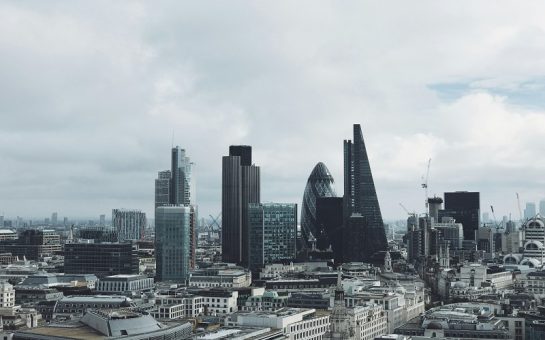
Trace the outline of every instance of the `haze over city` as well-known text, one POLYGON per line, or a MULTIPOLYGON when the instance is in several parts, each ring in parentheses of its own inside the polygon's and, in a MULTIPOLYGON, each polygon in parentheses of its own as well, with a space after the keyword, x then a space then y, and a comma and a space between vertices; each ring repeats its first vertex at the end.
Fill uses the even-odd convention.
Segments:
POLYGON ((411 211, 424 212, 424 194, 420 184, 430 157, 429 194, 458 190, 480 191, 482 212, 493 204, 498 216, 518 213, 515 191, 520 193, 522 202, 542 200, 545 168, 545 108, 543 104, 545 40, 542 2, 504 2, 501 7, 474 1, 405 3, 317 2, 217 2, 208 7, 196 2, 18 2, 1 2, 0 8, 0 216, 45 217, 58 210, 59 216, 88 217, 109 214, 113 207, 141 209, 153 217, 154 183, 158 171, 169 168, 171 146, 184 147, 195 164, 196 201, 203 217, 221 211, 221 157, 227 154, 229 145, 248 144, 253 146, 253 161, 261 167, 261 200, 300 203, 308 176, 317 162, 324 161, 336 181, 335 190, 342 196, 343 165, 342 140, 351 138, 352 123, 361 123, 384 219, 405 218, 400 202, 411 211))

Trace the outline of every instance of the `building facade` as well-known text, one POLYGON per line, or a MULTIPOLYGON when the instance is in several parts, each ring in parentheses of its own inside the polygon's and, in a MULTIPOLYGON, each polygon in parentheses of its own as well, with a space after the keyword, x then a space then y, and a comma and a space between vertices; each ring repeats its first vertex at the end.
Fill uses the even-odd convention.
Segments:
POLYGON ((248 205, 251 203, 260 203, 260 168, 252 164, 251 146, 239 145, 241 146, 230 146, 229 152, 229 156, 224 156, 222 160, 222 257, 224 262, 236 263, 247 266, 248 262, 249 248, 248 215, 248 205))
POLYGON ((190 261, 189 257, 190 253, 190 215, 191 211, 190 207, 180 206, 172 205, 174 206, 161 206, 156 208, 155 233, 156 275, 157 281, 184 281, 188 279, 190 261))
POLYGON ((446 217, 450 217, 454 218, 456 222, 462 224, 464 232, 464 240, 472 240, 476 241, 477 234, 480 224, 480 192, 455 191, 457 192, 444 192, 445 204, 445 209, 440 211, 439 212, 439 218, 446 217))
POLYGON ((248 213, 249 219, 250 244, 249 261, 249 266, 252 271, 257 271, 265 265, 276 261, 294 259, 296 255, 297 225, 297 204, 267 203, 264 204, 250 204, 248 213))
MULTIPOLYGON (((353 129, 353 141, 349 140, 344 140, 344 206, 345 228, 350 224, 349 228, 346 229, 343 237, 359 240, 359 245, 366 250, 363 252, 352 254, 350 261, 361 261, 368 260, 370 256, 379 251, 385 251, 387 248, 387 242, 380 208, 369 161, 360 124, 354 124, 353 129), (355 223, 349 223, 349 218, 354 214, 363 218, 363 224, 354 229, 355 223), (353 255, 363 255, 363 258, 355 259, 353 255)), ((349 251, 353 248, 345 249, 349 251)))
POLYGON ((138 274, 139 270, 138 263, 138 259, 136 246, 129 242, 124 243, 69 243, 65 244, 64 255, 64 272, 67 274, 85 274, 94 273, 98 278, 102 277, 120 274, 138 274))
POLYGON ((319 162, 313 169, 307 181, 303 197, 303 201, 301 209, 301 246, 304 248, 313 248, 313 240, 322 240, 318 245, 318 249, 326 250, 330 245, 327 241, 327 233, 319 223, 317 217, 317 200, 321 197, 335 197, 336 194, 332 187, 334 181, 332 176, 324 163, 319 162), (322 242, 325 237, 326 242, 322 242))
POLYGON ((118 237, 120 242, 132 240, 139 240, 143 238, 147 222, 145 213, 139 210, 112 209, 112 220, 113 228, 117 231, 118 237))

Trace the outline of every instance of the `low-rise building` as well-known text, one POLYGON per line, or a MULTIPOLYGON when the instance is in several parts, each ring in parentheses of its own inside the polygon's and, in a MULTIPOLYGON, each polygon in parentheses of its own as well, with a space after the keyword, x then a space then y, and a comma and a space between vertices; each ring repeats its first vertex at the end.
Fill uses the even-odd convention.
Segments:
POLYGON ((207 288, 218 287, 235 288, 248 287, 252 284, 251 276, 251 272, 241 267, 215 266, 215 267, 196 270, 191 273, 189 284, 190 287, 207 288))
POLYGON ((287 339, 303 339, 307 340, 322 339, 329 328, 329 313, 319 312, 313 309, 286 308, 282 308, 275 311, 249 312, 242 312, 234 313, 228 316, 225 321, 225 325, 233 327, 242 326, 256 326, 282 330, 287 339))
POLYGON ((252 296, 247 299, 244 307, 243 308, 244 311, 273 311, 281 308, 286 307, 288 299, 288 294, 280 295, 275 291, 265 291, 263 295, 252 296))
POLYGON ((154 279, 141 275, 133 274, 135 275, 117 274, 119 275, 108 276, 99 280, 96 287, 96 291, 101 294, 125 295, 130 296, 136 296, 152 290, 154 286, 154 279))

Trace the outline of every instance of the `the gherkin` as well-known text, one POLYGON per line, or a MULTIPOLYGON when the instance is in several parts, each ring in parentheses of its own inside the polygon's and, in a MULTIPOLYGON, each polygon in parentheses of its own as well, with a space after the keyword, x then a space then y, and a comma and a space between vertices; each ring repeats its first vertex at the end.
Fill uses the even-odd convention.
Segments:
POLYGON ((304 193, 301 214, 301 246, 304 248, 311 249, 313 241, 324 232, 318 224, 317 220, 316 203, 318 197, 336 197, 336 194, 332 186, 334 184, 334 180, 325 164, 319 161, 316 165, 308 178, 304 193))

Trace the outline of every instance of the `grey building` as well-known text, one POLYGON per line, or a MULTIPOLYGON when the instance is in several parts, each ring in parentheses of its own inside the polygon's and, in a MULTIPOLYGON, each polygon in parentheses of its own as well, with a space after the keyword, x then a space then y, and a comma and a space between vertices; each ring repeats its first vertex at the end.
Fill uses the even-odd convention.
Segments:
POLYGON ((294 259, 296 255, 297 221, 297 204, 269 203, 264 204, 250 204, 248 212, 250 233, 250 243, 249 266, 252 271, 257 271, 265 265, 276 261, 294 259))
POLYGON ((360 124, 353 124, 353 141, 349 140, 344 140, 344 207, 345 225, 346 229, 343 236, 357 241, 358 247, 364 248, 364 252, 354 248, 345 248, 351 261, 366 261, 375 253, 379 251, 385 251, 387 248, 387 242, 380 208, 363 136, 360 124), (352 222, 350 219, 353 214, 357 216, 352 222))
POLYGON ((156 277, 158 281, 183 281, 188 280, 190 260, 190 232, 191 208, 178 205, 156 207, 155 219, 156 277))
POLYGON ((248 205, 252 203, 260 203, 260 168, 252 164, 250 146, 231 146, 229 150, 229 156, 224 156, 222 160, 222 254, 224 262, 230 262, 244 265, 248 264, 249 245, 248 214, 248 205))
POLYGON ((144 235, 144 231, 146 227, 147 222, 145 213, 139 210, 112 209, 112 221, 113 227, 117 232, 119 241, 136 240, 140 240, 144 235))
POLYGON ((192 180, 192 169, 193 163, 191 163, 190 158, 186 155, 186 151, 178 146, 172 148, 171 156, 171 169, 170 192, 169 191, 170 199, 170 204, 190 205, 195 203, 195 199, 194 184, 192 180))

